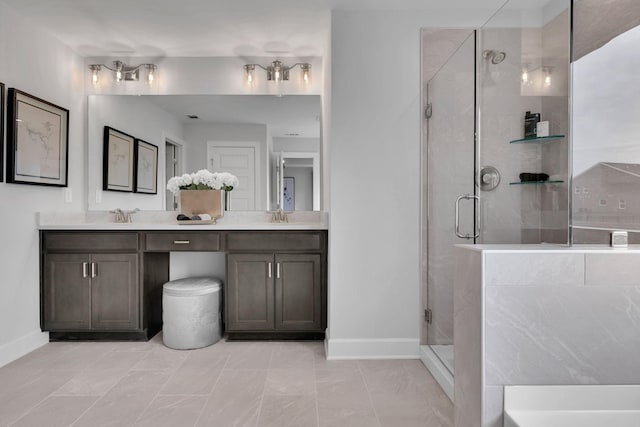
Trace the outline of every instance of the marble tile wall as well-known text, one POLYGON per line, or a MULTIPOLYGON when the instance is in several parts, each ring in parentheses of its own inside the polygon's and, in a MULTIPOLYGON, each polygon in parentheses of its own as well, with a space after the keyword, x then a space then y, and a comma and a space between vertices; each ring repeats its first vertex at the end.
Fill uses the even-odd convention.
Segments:
POLYGON ((454 326, 455 330, 454 341, 455 356, 454 360, 455 372, 454 382, 455 402, 455 418, 456 426, 468 426, 477 425, 482 413, 482 309, 483 294, 482 277, 480 273, 482 269, 482 253, 478 251, 466 250, 456 246, 455 251, 456 266, 454 276, 454 326))
MULTIPOLYGON (((482 337, 485 352, 474 361, 456 359, 456 415, 467 412, 457 407, 476 385, 462 380, 477 373, 477 359, 482 360, 483 377, 482 390, 483 426, 502 427, 503 385, 549 384, 640 384, 640 301, 640 251, 604 249, 598 250, 573 248, 547 251, 517 250, 510 252, 482 251, 483 264, 470 264, 468 259, 479 256, 479 250, 458 248, 456 255, 457 270, 464 269, 466 273, 456 275, 456 335, 467 328, 477 332, 478 327, 469 316, 477 310, 469 300, 469 296, 483 299, 482 337), (477 289, 473 295, 469 289, 474 286, 480 287, 479 280, 483 280, 484 297, 477 289)), ((470 351, 462 336, 456 343, 456 355, 470 351)))

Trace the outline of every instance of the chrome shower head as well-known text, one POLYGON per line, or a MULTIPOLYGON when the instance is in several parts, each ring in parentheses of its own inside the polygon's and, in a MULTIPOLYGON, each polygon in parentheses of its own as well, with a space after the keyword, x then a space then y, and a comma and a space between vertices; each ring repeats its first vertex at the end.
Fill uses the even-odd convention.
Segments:
POLYGON ((493 65, 498 64, 502 62, 506 57, 506 53, 502 51, 490 50, 485 50, 482 55, 484 59, 489 60, 493 65))

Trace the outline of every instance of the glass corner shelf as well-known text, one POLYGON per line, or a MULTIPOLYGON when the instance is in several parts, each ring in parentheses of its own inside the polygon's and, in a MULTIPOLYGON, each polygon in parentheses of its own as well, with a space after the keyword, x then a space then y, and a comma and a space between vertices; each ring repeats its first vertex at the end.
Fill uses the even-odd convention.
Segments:
POLYGON ((510 141, 511 144, 524 143, 537 143, 539 144, 552 141, 561 139, 565 137, 565 135, 549 135, 551 136, 539 137, 528 137, 520 139, 510 141))
POLYGON ((511 182, 508 184, 513 185, 534 185, 553 184, 557 184, 564 183, 564 181, 562 180, 547 180, 545 181, 523 181, 511 182))

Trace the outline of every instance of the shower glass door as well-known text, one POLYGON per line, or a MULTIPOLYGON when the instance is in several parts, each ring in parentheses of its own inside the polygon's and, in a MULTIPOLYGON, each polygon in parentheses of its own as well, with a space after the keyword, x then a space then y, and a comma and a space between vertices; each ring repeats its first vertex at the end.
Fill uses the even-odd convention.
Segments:
POLYGON ((547 0, 536 3, 522 0, 510 0, 478 31, 477 68, 478 140, 479 226, 480 235, 477 243, 493 244, 568 243, 568 208, 569 102, 568 75, 569 53, 569 0, 547 0), (548 137, 525 133, 524 119, 527 111, 540 115, 540 120, 548 122, 548 137))
POLYGON ((427 231, 426 242, 428 307, 431 319, 427 324, 427 343, 453 375, 453 273, 454 269, 453 250, 456 243, 473 243, 477 228, 475 223, 474 176, 475 152, 474 143, 475 111, 475 32, 470 30, 468 35, 445 64, 427 84, 427 103, 426 162, 428 194, 427 199, 427 231))

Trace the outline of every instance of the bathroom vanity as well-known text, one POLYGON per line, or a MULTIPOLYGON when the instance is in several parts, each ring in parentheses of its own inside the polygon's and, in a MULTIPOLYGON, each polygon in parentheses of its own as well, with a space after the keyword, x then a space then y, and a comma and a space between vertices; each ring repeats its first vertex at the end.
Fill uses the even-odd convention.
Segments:
POLYGON ((321 224, 229 224, 185 226, 170 223, 154 224, 40 224, 41 329, 50 332, 51 339, 117 339, 146 340, 162 328, 162 285, 169 280, 170 252, 226 252, 226 275, 223 288, 225 330, 231 339, 294 338, 323 338, 326 325, 327 285, 327 228, 321 224))

